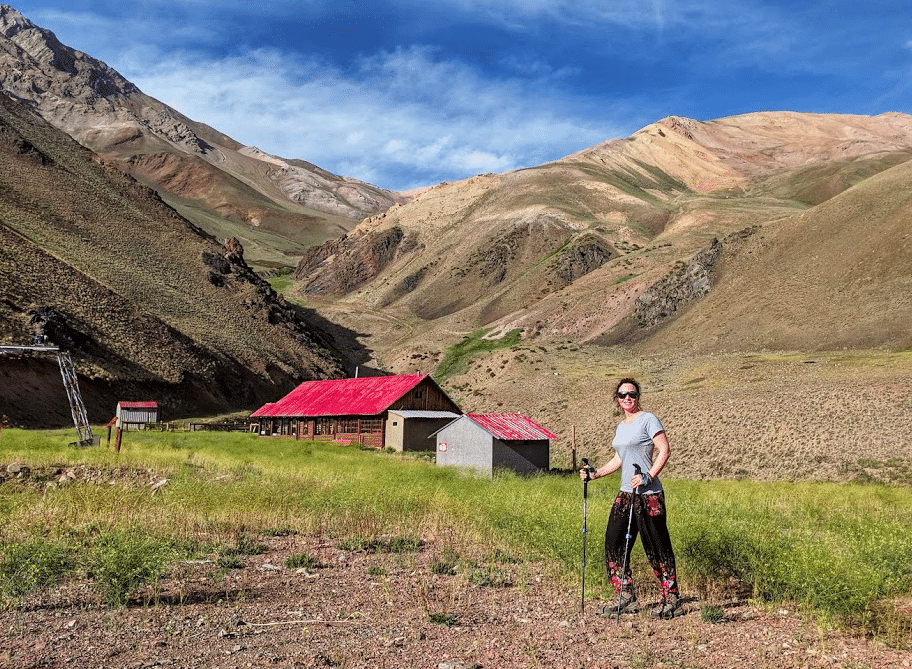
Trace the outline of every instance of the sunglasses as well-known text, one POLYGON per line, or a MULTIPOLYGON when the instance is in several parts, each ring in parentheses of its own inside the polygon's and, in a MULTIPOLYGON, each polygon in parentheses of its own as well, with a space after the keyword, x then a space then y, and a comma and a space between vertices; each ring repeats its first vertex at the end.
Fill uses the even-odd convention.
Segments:
POLYGON ((640 396, 638 391, 630 391, 628 392, 618 392, 616 395, 618 399, 622 399, 629 398, 636 399, 640 396))

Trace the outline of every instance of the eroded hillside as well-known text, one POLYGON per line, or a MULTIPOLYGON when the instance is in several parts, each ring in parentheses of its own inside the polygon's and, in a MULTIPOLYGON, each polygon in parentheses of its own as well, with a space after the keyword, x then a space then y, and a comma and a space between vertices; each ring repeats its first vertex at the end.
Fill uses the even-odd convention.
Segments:
MULTIPOLYGON (((106 423, 119 399, 156 399, 171 417, 255 407, 282 394, 304 379, 341 374, 340 364, 321 334, 305 322, 303 312, 285 303, 244 261, 242 248, 234 239, 223 245, 176 214, 153 192, 102 160, 22 106, 0 94, 0 341, 12 344, 30 344, 33 334, 47 334, 51 342, 70 351, 77 363, 91 420, 106 423)), ((69 411, 54 358, 6 356, 0 360, 0 422, 36 426, 66 425, 69 411)))

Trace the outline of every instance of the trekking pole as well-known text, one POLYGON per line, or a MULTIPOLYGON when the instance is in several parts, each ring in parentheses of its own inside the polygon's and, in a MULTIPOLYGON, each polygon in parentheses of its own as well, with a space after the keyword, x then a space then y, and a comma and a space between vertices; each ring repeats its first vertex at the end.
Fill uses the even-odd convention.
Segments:
POLYGON ((582 560, 582 577, 581 614, 584 613, 585 605, 585 586, 586 564, 587 530, 587 489, 590 478, 590 474, 596 470, 590 464, 587 458, 582 458, 582 462, 587 476, 583 482, 583 522, 582 533, 583 537, 582 560))
MULTIPOLYGON (((638 488, 637 486, 632 493, 630 503, 630 508, 624 553, 624 563, 622 571, 620 575, 621 589, 619 594, 623 592, 624 580, 627 570, 629 557, 628 552, 629 542, 631 538, 631 532, 633 511, 638 488)), ((636 474, 642 478, 642 472, 639 464, 633 464, 636 474)), ((620 600, 619 601, 617 611, 617 623, 619 624, 621 611, 620 600)))

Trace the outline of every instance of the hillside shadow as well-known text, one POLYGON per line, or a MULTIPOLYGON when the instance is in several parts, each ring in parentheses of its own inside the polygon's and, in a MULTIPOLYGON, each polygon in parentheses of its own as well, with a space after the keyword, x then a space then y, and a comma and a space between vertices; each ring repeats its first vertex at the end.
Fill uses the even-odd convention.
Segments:
POLYGON ((388 372, 368 364, 373 358, 373 350, 363 344, 363 340, 371 337, 370 333, 355 331, 327 319, 311 308, 293 305, 304 321, 310 325, 320 339, 320 344, 333 351, 338 355, 348 376, 353 377, 357 371, 357 376, 385 376, 388 372))

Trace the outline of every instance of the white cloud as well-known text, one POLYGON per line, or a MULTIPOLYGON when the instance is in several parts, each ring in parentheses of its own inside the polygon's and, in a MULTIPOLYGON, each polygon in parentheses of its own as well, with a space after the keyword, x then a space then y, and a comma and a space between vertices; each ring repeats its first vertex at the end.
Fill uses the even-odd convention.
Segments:
POLYGON ((194 54, 172 54, 151 60, 146 52, 125 59, 121 72, 147 93, 194 119, 209 124, 237 140, 289 158, 302 158, 324 168, 395 189, 405 189, 443 179, 453 179, 535 165, 618 135, 618 126, 603 127, 589 117, 592 102, 553 87, 556 82, 547 76, 535 80, 487 79, 467 64, 438 57, 430 48, 409 48, 364 58, 349 72, 316 58, 306 59, 270 50, 259 50, 243 56, 210 60, 194 54))

